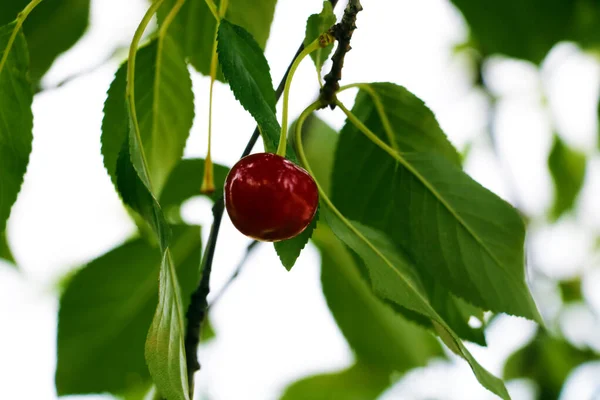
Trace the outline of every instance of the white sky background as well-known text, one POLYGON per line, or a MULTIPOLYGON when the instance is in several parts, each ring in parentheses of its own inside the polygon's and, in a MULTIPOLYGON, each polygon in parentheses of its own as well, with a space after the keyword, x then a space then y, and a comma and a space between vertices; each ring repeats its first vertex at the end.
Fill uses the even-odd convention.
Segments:
MULTIPOLYGON (((498 128, 501 163, 494 160, 484 132, 486 104, 482 95, 471 88, 471 72, 466 57, 452 55, 451 48, 465 39, 467 32, 461 17, 445 0, 397 1, 363 0, 364 11, 360 13, 351 51, 346 58, 342 84, 363 81, 392 81, 408 87, 434 110, 442 126, 459 150, 475 139, 466 168, 473 177, 509 201, 517 201, 530 215, 542 216, 552 201, 551 181, 545 164, 551 141, 551 127, 540 96, 545 92, 561 135, 570 144, 591 154, 596 142, 595 105, 599 83, 599 63, 570 44, 560 44, 550 55, 540 74, 531 64, 497 58, 485 70, 493 91, 501 97, 498 128), (506 184, 506 175, 515 180, 513 189, 506 184)), ((33 151, 24 185, 9 222, 8 237, 22 272, 16 272, 0 262, 0 399, 46 400, 56 398, 54 386, 56 318, 58 302, 54 285, 65 273, 124 241, 134 230, 104 169, 100 152, 100 126, 105 93, 119 63, 111 62, 57 90, 49 90, 34 98, 35 123, 33 151)), ((281 266, 271 245, 262 245, 211 315, 218 337, 201 351, 202 372, 198 376, 200 388, 214 400, 274 400, 288 383, 309 374, 339 370, 352 363, 351 353, 328 310, 320 290, 318 253, 309 246, 290 274, 281 266)), ((578 212, 550 228, 537 223, 530 232, 531 255, 539 272, 552 277, 567 277, 586 271, 586 294, 600 310, 600 296, 591 289, 600 279, 589 267, 599 262, 589 257, 600 226, 600 160, 596 157, 591 164, 578 212)), ((92 26, 82 41, 56 63, 44 81, 48 86, 104 60, 116 45, 127 46, 147 4, 144 0, 92 0, 92 26)), ((479 386, 466 363, 459 361, 453 364, 435 362, 430 369, 413 371, 383 395, 381 399, 489 399, 496 398, 479 386)), ((322 0, 279 0, 266 53, 276 85, 303 37, 306 18, 321 8, 322 0)), ((216 162, 232 165, 240 155, 254 127, 253 119, 237 104, 228 87, 217 83, 214 97, 213 156, 216 162)), ((493 373, 500 375, 505 358, 534 334, 534 325, 522 319, 501 316, 487 332, 488 350, 470 344, 476 358, 493 373)), ((225 218, 216 253, 212 284, 214 292, 226 281, 249 243, 225 218)), ((194 74, 197 118, 186 149, 186 156, 204 157, 206 149, 206 127, 208 104, 208 79, 194 74)), ((299 69, 291 91, 291 121, 315 97, 318 88, 312 63, 307 60, 299 69)), ((600 366, 584 368, 573 376, 562 399, 591 400, 594 380, 600 373, 600 366)), ((571 327, 583 324, 586 330, 570 329, 578 343, 589 343, 600 330, 598 320, 583 310, 570 310, 567 317, 571 327)), ((203 225, 206 239, 211 221, 208 200, 192 200, 183 208, 186 219, 203 225)), ((545 317, 556 317, 556 293, 541 283, 533 288, 545 317)), ((523 382, 508 385, 515 399, 531 399, 532 388, 523 382)), ((319 115, 337 128, 343 125, 342 113, 325 111, 319 115)), ((354 93, 343 93, 341 99, 351 106, 354 93)))

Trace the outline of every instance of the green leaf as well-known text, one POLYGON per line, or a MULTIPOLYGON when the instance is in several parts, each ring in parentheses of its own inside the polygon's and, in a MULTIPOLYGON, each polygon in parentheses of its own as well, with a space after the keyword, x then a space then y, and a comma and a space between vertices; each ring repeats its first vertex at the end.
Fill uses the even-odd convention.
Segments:
MULTIPOLYGON (((445 138, 439 138, 435 128, 425 134, 409 125, 393 126, 397 145, 402 151, 385 152, 348 122, 342 131, 337 151, 333 177, 332 193, 333 201, 345 216, 386 233, 398 248, 402 249, 415 266, 424 283, 433 282, 451 290, 454 294, 483 309, 523 316, 538 321, 542 321, 525 282, 524 261, 524 225, 518 213, 508 204, 463 173, 456 164, 449 160, 445 138), (432 147, 427 150, 425 143, 432 147)), ((400 120, 402 115, 424 114, 424 105, 416 103, 411 107, 402 102, 395 108, 400 120)), ((368 127, 383 141, 394 145, 377 119, 373 124, 371 120, 366 121, 368 127)), ((353 110, 360 117, 362 104, 358 103, 353 110)))
POLYGON ((140 146, 135 135, 131 131, 129 139, 125 141, 117 162, 117 187, 125 204, 132 208, 148 223, 155 235, 162 254, 159 278, 159 300, 146 341, 145 350, 146 361, 151 375, 161 395, 171 400, 190 400, 186 367, 186 357, 184 343, 185 326, 182 296, 176 275, 174 261, 171 253, 170 244, 171 233, 159 204, 148 190, 148 183, 143 182, 134 167, 132 160, 140 157, 140 146), (138 154, 129 154, 134 152, 138 154))
MULTIPOLYGON (((29 60, 27 44, 23 35, 20 31, 16 36, 4 64, 0 64, 0 234, 5 230, 8 217, 12 206, 16 200, 22 184, 27 167, 32 146, 32 138, 33 117, 31 109, 33 99, 33 95, 28 75, 29 60)), ((0 27, 0 61, 6 52, 10 38, 17 24, 13 23, 6 26, 0 27)))
MULTIPOLYGON (((157 278, 161 264, 161 252, 142 238, 137 238, 118 247, 91 262, 72 277, 60 300, 57 343, 58 359, 56 374, 56 387, 59 395, 109 392, 115 394, 123 394, 137 388, 146 388, 152 382, 144 357, 144 343, 158 300, 159 283, 157 278)), ((182 284, 183 300, 187 303, 199 279, 198 272, 201 247, 199 227, 179 226, 173 228, 173 255, 179 280, 182 284)))
MULTIPOLYGON (((191 79, 182 55, 168 35, 164 40, 161 54, 159 54, 157 40, 138 50, 135 72, 135 93, 136 109, 143 146, 151 176, 149 177, 153 184, 156 195, 160 194, 167 178, 172 170, 181 158, 194 119, 194 109, 191 79)), ((102 152, 106 168, 114 183, 116 180, 116 171, 117 159, 124 140, 128 137, 130 122, 125 97, 127 62, 119 68, 108 91, 108 95, 104 108, 104 118, 102 124, 102 152)))
MULTIPOLYGON (((364 124, 383 138, 398 151, 405 152, 434 152, 443 156, 456 166, 461 166, 461 157, 440 127, 432 111, 425 105, 423 101, 403 87, 390 83, 372 83, 368 84, 360 84, 360 90, 358 94, 352 111, 364 124)), ((350 129, 349 125, 344 129, 350 129)))
POLYGON ((2 259, 16 266, 16 264, 8 243, 5 232, 1 232, 0 235, 0 259, 2 259))
POLYGON ((538 386, 539 390, 537 398, 541 400, 550 399, 558 399, 563 385, 570 374, 575 368, 587 362, 600 360, 600 356, 589 349, 580 349, 559 337, 552 337, 540 329, 536 336, 529 344, 510 356, 505 365, 504 370, 505 379, 529 378, 538 386))
POLYGON ((321 209, 333 233, 347 246, 356 252, 364 262, 368 270, 369 276, 373 291, 382 301, 389 302, 422 315, 430 319, 435 327, 440 337, 449 348, 462 357, 469 363, 478 381, 486 388, 504 399, 510 399, 503 382, 491 374, 480 365, 476 361, 463 344, 458 336, 429 303, 427 296, 419 279, 405 254, 401 253, 398 248, 393 245, 387 237, 372 229, 358 223, 344 220, 328 206, 321 209))
POLYGON ((562 215, 573 208, 577 197, 583 185, 586 171, 586 166, 587 162, 585 154, 577 151, 569 147, 558 135, 554 135, 554 143, 548 159, 548 166, 553 180, 554 188, 554 202, 551 213, 551 219, 556 220, 562 215))
POLYGON ((156 199, 170 171, 179 162, 193 117, 193 103, 189 74, 177 46, 166 36, 161 43, 155 41, 138 52, 137 66, 144 66, 140 71, 136 66, 135 89, 137 121, 131 117, 128 101, 132 100, 133 94, 124 101, 123 82, 114 85, 116 94, 106 100, 103 134, 111 135, 103 139, 103 151, 105 164, 113 179, 116 175, 116 186, 125 204, 140 215, 153 231, 162 253, 159 281, 159 300, 146 341, 145 354, 147 365, 157 389, 163 397, 175 400, 189 400, 190 396, 188 384, 184 342, 185 326, 182 296, 176 274, 170 241, 171 234, 160 206, 156 199), (118 140, 122 140, 121 149, 114 165, 118 140))
POLYGON ((329 307, 340 329, 359 360, 371 365, 376 365, 383 371, 401 373, 417 367, 425 366, 430 359, 436 357, 444 358, 444 354, 439 343, 431 333, 408 322, 388 305, 380 301, 373 293, 361 273, 353 255, 333 234, 325 224, 321 224, 312 238, 320 251, 322 259, 321 276, 323 291, 329 307))
MULTIPOLYGON (((307 46, 315 40, 322 34, 328 31, 328 29, 336 23, 336 17, 333 11, 333 7, 330 1, 324 1, 321 13, 317 14, 313 14, 308 18, 306 28, 304 43, 305 47, 307 46)), ((326 61, 333 48, 333 44, 309 54, 310 55, 316 67, 317 73, 320 76, 323 63, 326 61)))
POLYGON ((513 0, 498 2, 484 2, 477 0, 452 0, 455 6, 461 11, 469 26, 472 34, 484 55, 499 53, 516 58, 520 58, 537 63, 541 62, 549 50, 557 43, 568 38, 571 29, 570 24, 574 16, 576 2, 561 0, 531 0, 527 1, 513 0))
POLYGON ((221 23, 218 30, 218 45, 217 49, 220 64, 224 74, 236 98, 242 105, 254 118, 261 129, 266 151, 275 152, 278 144, 281 129, 275 115, 276 99, 271 79, 269 66, 262 51, 250 34, 241 27, 233 24, 224 19, 221 23))
POLYGON ((582 302, 584 299, 582 289, 582 282, 581 277, 576 277, 568 280, 560 281, 558 285, 561 296, 563 302, 566 303, 582 302))
MULTIPOLYGON (((75 44, 83 35, 87 28, 89 20, 90 0, 46 0, 39 4, 30 14, 23 25, 23 29, 27 42, 31 59, 29 76, 36 84, 48 70, 56 58, 75 44)), ((0 25, 4 25, 14 20, 19 12, 26 7, 30 0, 12 0, 0 2, 0 25)))
MULTIPOLYGON (((196 70, 205 75, 210 75, 210 63, 216 25, 216 20, 206 5, 206 0, 187 0, 169 28, 169 33, 183 50, 186 57, 196 70)), ((276 0, 263 0, 259 2, 252 0, 229 0, 225 18, 234 24, 241 26, 253 36, 260 48, 264 49, 268 38, 276 4, 276 0)), ((175 3, 175 0, 166 0, 159 10, 158 15, 160 25, 175 3)), ((223 81, 223 75, 219 72, 216 77, 223 81)))
POLYGON ((311 376, 294 383, 287 388, 280 400, 329 400, 333 399, 340 400, 375 400, 390 384, 390 380, 388 374, 384 371, 379 370, 375 367, 361 364, 356 364, 347 369, 339 372, 311 376))
POLYGON ((306 229, 296 237, 282 241, 276 242, 274 243, 274 247, 283 266, 289 271, 291 270, 300 254, 310 239, 317 225, 320 212, 318 208, 317 211, 312 221, 306 229))

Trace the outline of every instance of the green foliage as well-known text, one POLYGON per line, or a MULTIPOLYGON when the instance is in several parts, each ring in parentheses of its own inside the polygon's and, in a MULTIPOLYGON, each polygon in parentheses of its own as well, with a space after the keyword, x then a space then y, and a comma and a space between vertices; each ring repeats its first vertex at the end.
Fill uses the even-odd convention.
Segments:
POLYGON ((323 291, 329 307, 337 323, 359 360, 369 365, 377 366, 382 372, 393 373, 402 373, 413 368, 425 366, 432 357, 445 357, 440 345, 430 333, 408 322, 388 305, 380 301, 373 293, 361 273, 353 255, 333 234, 325 225, 321 224, 313 236, 315 243, 320 250, 322 259, 321 276, 323 291))
POLYGON ((510 356, 505 365, 504 372, 505 379, 528 378, 533 380, 538 386, 538 392, 537 399, 542 400, 559 398, 562 386, 569 375, 575 368, 587 362, 600 360, 600 356, 589 349, 583 349, 577 348, 560 337, 552 337, 540 329, 533 340, 525 347, 510 356))
MULTIPOLYGON (((429 293, 439 285, 483 309, 523 316, 538 321, 542 320, 525 283, 524 266, 524 225, 517 212, 509 205, 474 181, 457 167, 458 159, 454 162, 443 156, 448 152, 445 139, 437 138, 434 131, 424 135, 412 130, 394 126, 394 136, 390 135, 379 119, 363 121, 379 138, 393 147, 393 153, 384 152, 349 123, 343 128, 337 150, 333 179, 333 202, 345 216, 386 233, 415 265, 415 273, 421 277, 429 293), (428 142, 428 150, 415 149, 416 143, 423 146, 428 142), (397 147, 391 137, 396 139, 397 147)), ((395 105, 396 112, 404 115, 423 114, 424 105, 416 103, 411 107, 403 103, 395 105)), ((352 111, 362 116, 361 103, 357 103, 352 111)))
MULTIPOLYGON (((308 18, 307 22, 304 43, 305 48, 336 23, 336 17, 333 12, 333 8, 330 1, 324 1, 321 13, 317 14, 313 14, 308 18)), ((321 73, 322 65, 327 59, 333 48, 333 44, 309 54, 310 55, 315 65, 319 78, 321 73)))
MULTIPOLYGON (((36 85, 58 56, 73 46, 81 37, 87 29, 89 18, 90 0, 45 0, 32 12, 23 25, 23 30, 28 44, 31 62, 29 72, 30 78, 36 85)), ((11 0, 0 2, 0 25, 4 25, 14 20, 19 12, 26 7, 30 0, 11 0)))
POLYGON ((572 2, 563 0, 534 0, 526 1, 512 0, 491 3, 474 0, 451 0, 463 14, 478 45, 485 55, 498 53, 539 63, 554 44, 567 37, 568 31, 568 22, 573 13, 572 2))
POLYGON ((600 5, 592 0, 571 1, 567 0, 533 0, 525 1, 513 0, 490 3, 473 0, 452 0, 455 6, 461 11, 469 26, 477 48, 486 56, 497 53, 530 61, 539 64, 554 45, 561 41, 575 41, 587 48, 597 49, 600 44, 597 32, 597 27, 600 20, 600 5))
MULTIPOLYGON (((193 96, 190 77, 182 56, 174 42, 167 36, 162 47, 162 52, 158 54, 158 41, 155 40, 138 51, 135 76, 136 110, 143 147, 151 174, 150 178, 157 194, 161 193, 164 184, 170 172, 180 160, 192 125, 194 114, 193 96)), ((123 142, 128 135, 130 124, 125 98, 126 73, 127 62, 119 69, 109 89, 104 109, 104 117, 102 125, 102 153, 104 157, 104 164, 114 183, 117 158, 123 142)))
POLYGON ((476 361, 463 344, 458 336, 429 303, 424 289, 414 269, 407 258, 385 235, 366 226, 345 220, 333 210, 328 207, 323 207, 322 211, 330 228, 339 239, 347 246, 355 251, 362 259, 367 267, 372 288, 375 294, 382 300, 412 311, 431 319, 436 330, 446 345, 469 363, 476 377, 483 386, 504 399, 510 398, 502 381, 491 374, 480 365, 476 361))
POLYGON ((1 61, 8 51, 4 64, 0 63, 0 223, 0 234, 5 230, 7 220, 12 206, 16 200, 26 171, 32 146, 32 138, 33 117, 31 109, 33 99, 33 95, 28 75, 29 60, 27 44, 23 35, 20 31, 12 43, 10 39, 15 28, 15 22, 5 26, 0 27, 0 59, 1 61))
POLYGON ((5 232, 1 232, 0 235, 0 259, 2 259, 16 266, 15 261, 9 246, 6 236, 5 232))
MULTIPOLYGON (((216 20, 208 8, 205 0, 187 0, 169 29, 169 33, 182 48, 186 57, 196 70, 205 75, 210 75, 210 63, 216 25, 216 20)), ((276 0, 263 0, 259 2, 252 0, 229 0, 225 18, 232 23, 241 26, 253 36, 260 48, 264 49, 270 32, 270 28, 273 18, 276 0)), ((176 0, 166 0, 159 10, 158 17, 161 24, 169 10, 173 7, 176 0)), ((220 72, 217 76, 219 80, 224 80, 220 72)))
MULTIPOLYGON (((376 133, 385 133, 385 141, 400 152, 433 152, 441 155, 456 166, 461 166, 461 158, 440 127, 432 111, 425 105, 423 101, 403 87, 390 83, 371 83, 361 85, 352 111, 364 124, 376 133)), ((343 132, 351 128, 347 126, 343 132)))
POLYGON ((548 159, 548 166, 553 180, 554 188, 554 203, 551 212, 551 218, 555 220, 565 213, 573 208, 577 197, 583 185, 586 171, 587 160, 585 154, 577 151, 569 147, 558 135, 554 135, 554 139, 553 146, 548 159))
POLYGON ((125 141, 117 163, 117 188, 125 204, 141 216, 153 231, 161 251, 161 264, 159 276, 159 300, 146 341, 145 353, 149 370, 155 384, 162 395, 175 400, 190 400, 186 369, 186 359, 183 340, 184 334, 184 320, 182 298, 175 271, 175 266, 170 247, 171 232, 167 224, 161 209, 153 194, 149 190, 148 172, 141 178, 134 167, 135 160, 141 158, 140 151, 141 147, 133 130, 125 141))
MULTIPOLYGON (((321 194, 322 206, 309 228, 296 238, 274 244, 284 268, 291 269, 311 236, 322 255, 321 282, 327 305, 357 359, 347 370, 304 378, 288 387, 281 399, 376 399, 392 382, 392 378, 445 355, 433 332, 453 351, 469 363, 480 384, 504 399, 510 398, 502 381, 489 373, 471 356, 462 339, 485 345, 483 310, 503 312, 543 322, 525 282, 524 223, 515 209, 461 171, 461 158, 428 107, 405 88, 389 83, 349 85, 360 89, 349 120, 340 134, 313 115, 303 125, 302 138, 311 168, 333 205, 321 194), (363 123, 376 136, 369 138, 357 128, 363 123), (483 323, 479 329, 468 325, 473 317, 483 323)), ((140 228, 141 235, 106 253, 62 281, 64 292, 60 301, 56 382, 58 395, 108 392, 130 400, 142 400, 152 385, 157 386, 157 399, 190 400, 184 341, 186 309, 200 278, 200 227, 183 225, 180 209, 184 201, 200 194, 205 160, 181 160, 194 117, 194 98, 188 64, 203 74, 209 74, 212 52, 216 43, 219 63, 217 78, 228 83, 235 97, 259 124, 266 151, 276 151, 282 131, 276 116, 276 95, 264 51, 277 1, 230 0, 223 19, 218 24, 204 0, 186 0, 164 36, 162 31, 137 51, 132 93, 127 93, 127 62, 120 67, 108 91, 102 124, 102 153, 105 166, 121 198, 140 228)), ((56 58, 80 39, 88 26, 90 0, 44 0, 25 20, 22 31, 15 32, 15 18, 30 0, 14 0, 1 3, 0 9, 0 75, 0 258, 15 263, 6 240, 6 223, 23 181, 31 150, 33 93, 56 58)), ((509 1, 492 3, 473 0, 452 0, 470 26, 470 45, 484 58, 497 53, 539 64, 556 43, 570 39, 585 49, 599 49, 600 3, 594 0, 509 1)), ((506 378, 528 378, 538 383, 540 399, 558 398, 563 383, 575 368, 600 356, 589 349, 581 349, 540 330, 533 341, 510 357, 504 369, 506 378)), ((586 176, 587 156, 568 145, 557 134, 547 163, 556 192, 550 216, 551 223, 574 208, 586 176)), ((331 2, 325 0, 322 11, 307 18, 304 45, 309 44, 336 22, 331 2)), ((557 283, 564 303, 582 301, 581 278, 557 283)), ((215 192, 208 197, 214 201, 221 197, 228 167, 215 165, 215 192)), ((319 76, 331 46, 311 54, 319 76)), ((165 0, 157 13, 159 28, 177 0, 165 0)), ((205 320, 202 341, 215 336, 209 321, 205 320)), ((287 158, 297 163, 294 143, 288 143, 287 158)))
MULTIPOLYGON (((140 237, 115 248, 78 271, 70 281, 61 298, 58 325, 58 360, 56 374, 56 387, 59 395, 108 392, 122 395, 133 387, 146 388, 152 383, 144 357, 144 343, 158 300, 159 283, 157 279, 162 259, 160 251, 140 237)), ((173 255, 179 280, 182 284, 182 297, 186 308, 197 281, 201 247, 199 226, 176 226, 173 230, 173 255)))
POLYGON ((288 387, 280 400, 303 400, 307 399, 316 400, 329 400, 333 399, 346 400, 374 400, 381 394, 390 383, 389 378, 385 372, 377 369, 377 367, 360 364, 355 364, 347 369, 339 372, 312 376, 301 380, 288 387))

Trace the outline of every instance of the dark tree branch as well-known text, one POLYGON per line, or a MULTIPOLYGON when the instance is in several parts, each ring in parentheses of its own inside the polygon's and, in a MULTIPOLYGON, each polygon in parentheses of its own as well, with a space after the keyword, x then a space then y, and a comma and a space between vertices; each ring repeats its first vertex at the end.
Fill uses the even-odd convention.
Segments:
POLYGON ((356 22, 357 14, 363 9, 360 0, 349 0, 348 4, 346 8, 341 22, 335 25, 330 29, 329 33, 338 41, 338 45, 332 59, 332 66, 330 71, 324 78, 325 82, 321 90, 320 97, 324 105, 329 105, 331 109, 335 108, 336 93, 339 89, 339 82, 342 77, 342 72, 345 56, 351 49, 350 43, 353 33, 356 28, 356 22))
MULTIPOLYGON (((186 313, 187 323, 186 333, 184 338, 187 364, 188 380, 191 395, 193 395, 194 387, 194 375, 200 368, 197 352, 202 324, 206 316, 208 308, 207 297, 210 291, 209 282, 220 225, 223 216, 224 208, 224 200, 222 195, 215 202, 212 209, 213 215, 213 224, 204 253, 201 272, 201 279, 198 287, 191 296, 191 302, 186 313)), ((304 47, 302 43, 289 65, 287 70, 278 86, 276 93, 276 98, 278 101, 283 92, 286 80, 293 63, 304 47)), ((260 134, 258 126, 254 131, 241 157, 245 157, 250 153, 260 134)), ((329 0, 333 7, 337 4, 338 0, 329 0)))

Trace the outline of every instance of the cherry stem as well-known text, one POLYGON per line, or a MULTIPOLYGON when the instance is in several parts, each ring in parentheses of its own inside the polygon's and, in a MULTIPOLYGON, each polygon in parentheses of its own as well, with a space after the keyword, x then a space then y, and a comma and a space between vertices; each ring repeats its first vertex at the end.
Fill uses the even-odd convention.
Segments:
POLYGON ((205 0, 205 2, 211 13, 214 17, 217 22, 220 21, 219 14, 217 11, 217 8, 213 0, 205 0))
POLYGON ((384 107, 382 102, 379 96, 376 91, 372 88, 370 84, 366 83, 355 83, 340 87, 338 93, 342 92, 348 89, 357 88, 366 92, 369 94, 373 102, 375 108, 381 121, 388 140, 391 145, 396 151, 400 151, 399 145, 398 145, 394 131, 388 118, 384 107))
POLYGON ((279 144, 276 154, 282 157, 286 156, 287 142, 288 118, 289 94, 292 80, 296 70, 304 58, 313 52, 321 48, 321 44, 318 38, 309 45, 310 46, 305 47, 295 59, 289 71, 285 84, 283 95, 282 127, 279 144))
POLYGON ((0 62, 0 74, 1 74, 5 65, 15 40, 23 24, 31 12, 40 4, 42 0, 32 0, 22 11, 18 13, 15 24, 15 26, 8 41, 0 62))

